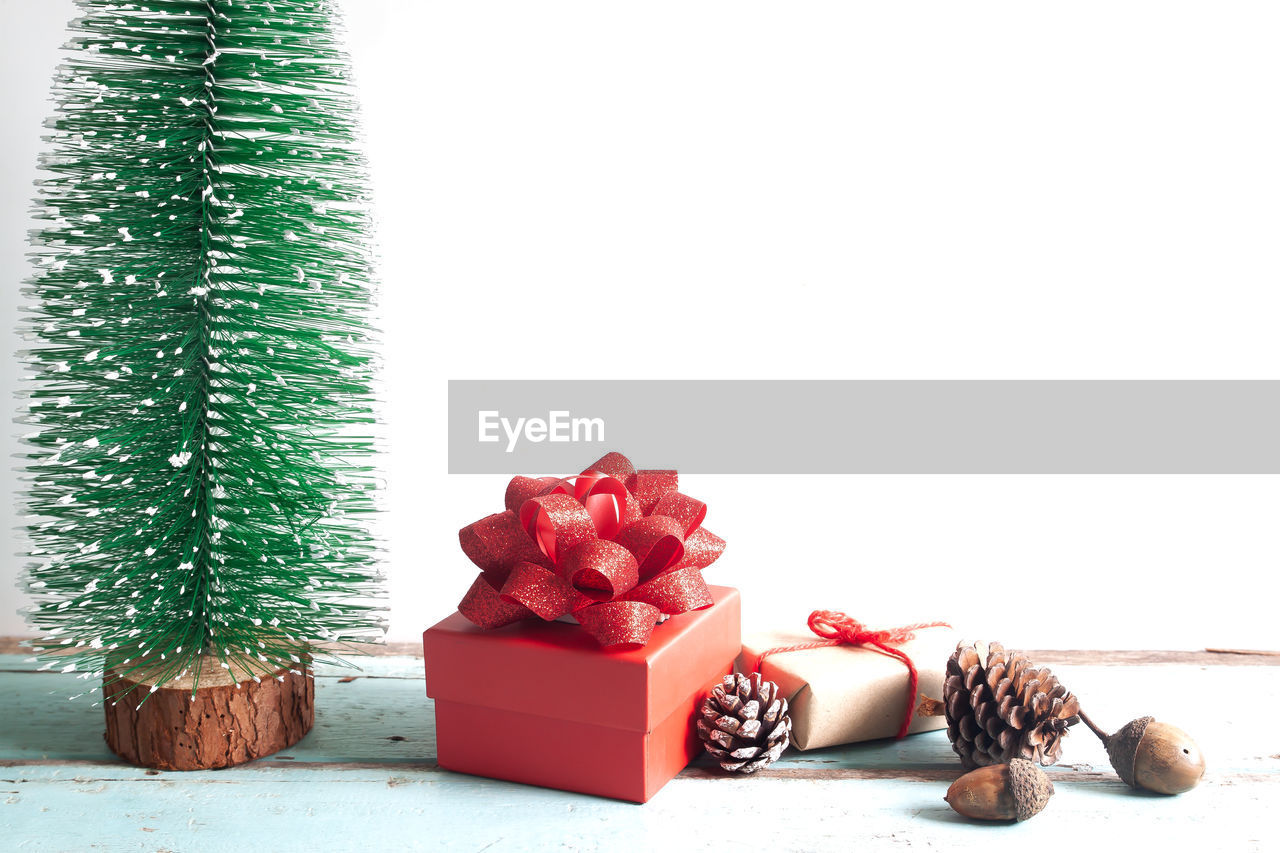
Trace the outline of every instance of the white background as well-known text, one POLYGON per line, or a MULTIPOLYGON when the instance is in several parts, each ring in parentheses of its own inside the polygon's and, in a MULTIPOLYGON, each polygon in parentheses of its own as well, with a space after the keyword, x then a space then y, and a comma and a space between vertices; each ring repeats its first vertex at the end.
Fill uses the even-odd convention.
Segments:
MULTIPOLYGON (((474 574, 457 547, 455 529, 501 507, 504 478, 446 475, 446 379, 455 378, 1276 378, 1280 208, 1280 7, 1265 2, 871 3, 677 2, 432 2, 344 1, 379 206, 390 454, 386 457, 392 640, 410 640, 453 608, 474 574)), ((842 608, 872 624, 948 617, 967 633, 1026 647, 1276 647, 1272 592, 1279 556, 1280 480, 1274 477, 688 477, 682 488, 712 505, 707 525, 731 543, 707 578, 743 589, 748 628, 803 624, 810 608, 842 608)), ((31 188, 51 76, 73 7, 69 0, 0 0, 0 326, 14 327, 31 188)), ((0 634, 24 633, 15 543, 0 555, 0 634)), ((841 424, 817 423, 778 442, 841 442, 841 424)), ((8 400, 18 368, 6 355, 1 389, 8 400)), ((16 526, 7 476, 0 525, 16 526)))

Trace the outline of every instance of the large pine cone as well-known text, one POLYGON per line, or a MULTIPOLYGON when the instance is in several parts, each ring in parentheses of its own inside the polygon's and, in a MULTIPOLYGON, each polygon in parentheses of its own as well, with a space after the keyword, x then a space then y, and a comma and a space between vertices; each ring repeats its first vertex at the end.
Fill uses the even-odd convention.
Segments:
POLYGON ((703 702, 696 728, 707 752, 713 755, 725 771, 753 773, 776 760, 788 746, 791 727, 787 700, 779 697, 777 685, 763 679, 759 672, 748 677, 741 674, 725 676, 721 685, 716 686, 703 702))
POLYGON ((1000 643, 978 644, 962 642, 948 661, 943 693, 949 738, 964 767, 970 769, 986 765, 1006 763, 1017 757, 1049 766, 1059 760, 1064 736, 1069 726, 1079 722, 1079 702, 1047 668, 1036 668, 1022 652, 1005 650, 1000 643))

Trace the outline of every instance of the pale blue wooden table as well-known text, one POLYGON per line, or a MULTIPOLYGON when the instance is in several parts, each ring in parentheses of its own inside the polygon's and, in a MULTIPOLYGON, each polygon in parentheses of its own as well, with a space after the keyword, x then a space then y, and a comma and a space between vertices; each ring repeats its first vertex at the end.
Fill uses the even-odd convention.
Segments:
POLYGON ((1084 699, 1096 720, 1114 725, 1148 712, 1191 731, 1209 758, 1209 773, 1200 788, 1178 798, 1131 793, 1111 772, 1100 744, 1081 726, 1068 738, 1063 765, 1049 769, 1058 791, 1044 813, 1021 825, 984 826, 963 822, 941 799, 958 766, 942 732, 809 753, 792 752, 756 778, 722 778, 702 764, 691 767, 644 806, 453 774, 436 767, 431 705, 424 695, 420 660, 407 655, 364 658, 358 678, 331 669, 318 673, 316 727, 297 747, 233 770, 167 774, 121 765, 104 746, 101 713, 89 698, 67 701, 87 683, 59 674, 41 673, 21 654, 0 655, 0 850, 466 850, 877 850, 884 849, 1007 850, 1280 850, 1280 729, 1273 718, 1280 703, 1280 657, 1170 653, 1092 654, 1042 652, 1035 656, 1084 699))

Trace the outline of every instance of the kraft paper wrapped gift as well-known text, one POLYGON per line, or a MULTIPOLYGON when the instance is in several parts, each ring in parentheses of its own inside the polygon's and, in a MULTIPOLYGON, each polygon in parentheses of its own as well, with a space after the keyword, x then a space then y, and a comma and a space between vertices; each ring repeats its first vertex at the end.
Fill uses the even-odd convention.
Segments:
MULTIPOLYGON (((762 677, 778 684, 781 694, 789 699, 792 722, 792 745, 803 750, 896 736, 907 708, 909 685, 908 667, 900 660, 870 647, 838 645, 771 654, 764 659, 762 677)), ((912 659, 919 674, 919 694, 941 699, 947 661, 959 640, 954 630, 939 627, 917 630, 915 638, 897 647, 912 659)), ((813 633, 795 632, 757 634, 746 638, 736 666, 742 672, 752 672, 761 651, 815 641, 813 633)), ((914 717, 908 733, 934 730, 946 727, 945 717, 914 717)))

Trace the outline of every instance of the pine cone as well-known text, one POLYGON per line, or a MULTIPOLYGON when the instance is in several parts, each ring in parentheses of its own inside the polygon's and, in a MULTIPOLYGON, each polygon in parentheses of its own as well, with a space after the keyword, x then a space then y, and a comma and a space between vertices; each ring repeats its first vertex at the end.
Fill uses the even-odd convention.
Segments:
POLYGON ((948 661, 943 693, 949 740, 966 769, 1010 762, 1017 757, 1050 766, 1060 758, 1062 740, 1069 726, 1079 722, 1079 702, 1046 667, 1036 668, 1022 652, 1005 650, 1000 643, 981 644, 962 642, 948 661))
POLYGON ((721 685, 715 687, 703 702, 696 728, 705 749, 715 757, 724 770, 746 774, 753 773, 775 761, 789 744, 791 726, 786 699, 778 697, 777 684, 763 680, 759 672, 748 677, 741 674, 725 676, 721 685))

